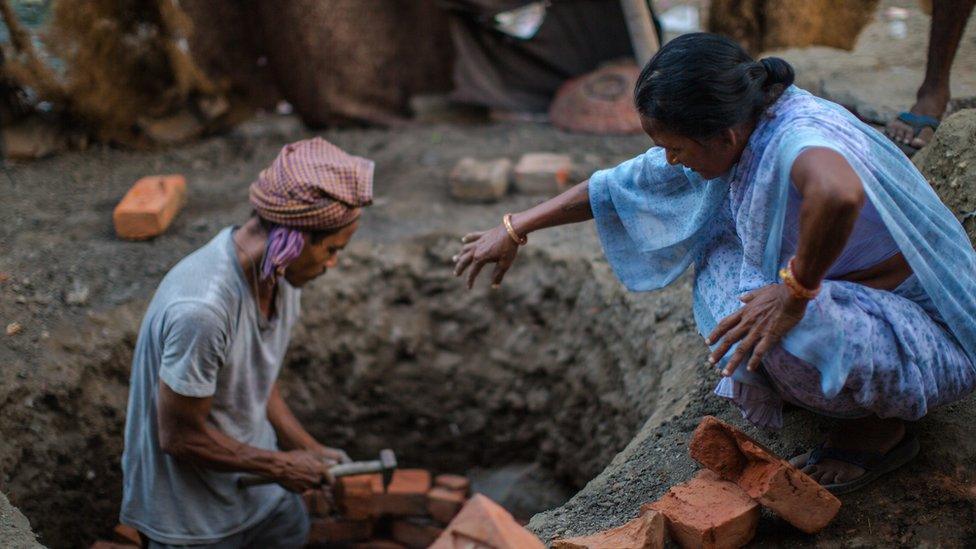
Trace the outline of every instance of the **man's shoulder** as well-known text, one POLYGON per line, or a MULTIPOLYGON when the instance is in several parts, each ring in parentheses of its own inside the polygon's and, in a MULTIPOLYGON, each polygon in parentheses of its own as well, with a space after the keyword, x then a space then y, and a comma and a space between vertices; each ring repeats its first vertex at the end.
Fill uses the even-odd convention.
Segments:
POLYGON ((240 305, 241 295, 239 275, 226 249, 226 229, 207 244, 187 256, 173 267, 164 277, 156 291, 151 308, 157 312, 165 312, 169 316, 177 319, 186 316, 211 316, 215 315, 223 320, 240 305))

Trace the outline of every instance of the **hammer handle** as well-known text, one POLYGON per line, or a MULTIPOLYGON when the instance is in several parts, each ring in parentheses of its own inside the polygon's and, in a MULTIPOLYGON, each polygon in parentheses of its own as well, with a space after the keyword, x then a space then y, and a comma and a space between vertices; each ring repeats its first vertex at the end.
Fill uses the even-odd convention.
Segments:
MULTIPOLYGON (((383 466, 379 460, 372 461, 344 463, 330 467, 329 471, 333 478, 362 474, 375 473, 382 472, 383 466)), ((239 477, 238 482, 238 486, 242 488, 273 483, 277 481, 269 477, 247 475, 239 477)))

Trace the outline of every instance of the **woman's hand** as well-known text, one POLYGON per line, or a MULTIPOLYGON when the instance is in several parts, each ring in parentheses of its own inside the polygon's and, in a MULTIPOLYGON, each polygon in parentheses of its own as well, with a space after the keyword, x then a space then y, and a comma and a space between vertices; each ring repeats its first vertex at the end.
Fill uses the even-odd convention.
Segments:
POLYGON ((466 234, 462 239, 463 246, 461 252, 453 258, 455 262, 454 276, 459 277, 470 267, 467 283, 467 287, 471 289, 479 273, 485 264, 490 263, 496 264, 492 277, 492 286, 497 287, 512 264, 518 252, 519 247, 508 233, 504 225, 500 225, 490 230, 466 234))
POLYGON ((722 372, 723 376, 730 376, 751 351, 752 355, 747 364, 748 371, 756 371, 764 355, 778 343, 795 326, 800 322, 805 312, 807 300, 794 298, 786 284, 772 284, 751 292, 740 298, 745 304, 739 311, 723 319, 709 336, 707 341, 710 346, 721 339, 721 344, 709 355, 709 362, 714 365, 721 359, 736 342, 740 343, 722 372))

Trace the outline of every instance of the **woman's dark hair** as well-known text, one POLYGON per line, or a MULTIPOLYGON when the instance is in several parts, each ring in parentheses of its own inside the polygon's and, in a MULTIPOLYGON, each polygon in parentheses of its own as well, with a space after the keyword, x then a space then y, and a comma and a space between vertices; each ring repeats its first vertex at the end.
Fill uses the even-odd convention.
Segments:
POLYGON ((638 112, 645 117, 657 121, 670 131, 695 139, 712 137, 721 131, 758 116, 782 94, 794 81, 794 69, 784 60, 774 57, 764 58, 757 62, 751 58, 741 46, 729 38, 709 33, 693 33, 679 36, 662 47, 642 70, 635 87, 635 101, 638 112))

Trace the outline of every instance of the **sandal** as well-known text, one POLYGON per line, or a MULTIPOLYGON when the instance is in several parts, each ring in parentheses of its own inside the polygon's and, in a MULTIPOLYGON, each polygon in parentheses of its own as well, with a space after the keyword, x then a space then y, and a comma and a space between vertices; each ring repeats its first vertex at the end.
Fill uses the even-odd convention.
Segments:
MULTIPOLYGON (((898 120, 910 126, 913 130, 913 139, 919 135, 924 128, 929 127, 934 131, 937 130, 940 124, 940 120, 931 116, 915 114, 910 112, 901 112, 897 117, 898 120)), ((920 149, 908 144, 892 140, 908 157, 911 157, 920 149)))
POLYGON ((822 485, 824 488, 836 495, 846 494, 857 490, 872 482, 881 476, 898 468, 915 458, 921 448, 916 436, 906 434, 900 442, 888 452, 884 454, 877 452, 864 452, 834 448, 825 448, 823 442, 812 451, 804 466, 815 465, 824 459, 832 459, 854 465, 864 469, 865 473, 849 482, 822 485))

